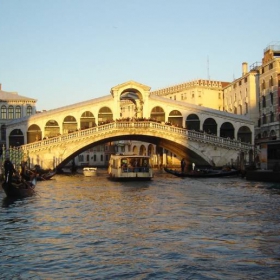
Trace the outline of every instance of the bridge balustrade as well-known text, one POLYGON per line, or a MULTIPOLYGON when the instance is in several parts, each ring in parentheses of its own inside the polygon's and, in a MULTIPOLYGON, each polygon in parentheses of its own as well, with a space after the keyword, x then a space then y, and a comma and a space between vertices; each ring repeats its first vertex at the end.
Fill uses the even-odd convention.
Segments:
POLYGON ((147 128, 151 130, 162 131, 172 133, 183 136, 190 140, 195 141, 207 143, 214 145, 242 151, 248 151, 253 148, 252 144, 248 143, 244 143, 240 141, 219 137, 218 136, 192 130, 189 130, 160 123, 149 121, 118 121, 90 128, 89 129, 81 130, 49 139, 45 139, 41 141, 35 142, 21 146, 20 148, 24 150, 29 150, 41 148, 48 146, 81 138, 86 137, 91 137, 92 135, 107 131, 110 131, 124 129, 140 129, 147 128))

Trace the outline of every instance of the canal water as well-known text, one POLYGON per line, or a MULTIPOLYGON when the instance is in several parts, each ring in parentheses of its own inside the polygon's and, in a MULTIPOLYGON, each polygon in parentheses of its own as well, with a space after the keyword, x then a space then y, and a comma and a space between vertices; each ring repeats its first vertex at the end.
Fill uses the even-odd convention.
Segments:
POLYGON ((280 279, 280 186, 272 183, 250 182, 238 177, 226 178, 198 179, 178 178, 159 172, 151 182, 111 182, 106 178, 106 174, 101 172, 97 177, 91 178, 80 175, 56 175, 53 180, 38 182, 35 196, 12 201, 7 199, 1 188, 0 193, 0 279, 204 279, 280 279))

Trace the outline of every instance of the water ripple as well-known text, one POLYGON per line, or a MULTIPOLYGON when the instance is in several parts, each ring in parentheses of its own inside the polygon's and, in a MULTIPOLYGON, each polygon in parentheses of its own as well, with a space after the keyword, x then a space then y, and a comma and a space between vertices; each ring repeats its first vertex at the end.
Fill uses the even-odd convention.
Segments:
POLYGON ((268 183, 254 183, 245 181, 239 178, 198 180, 175 178, 160 173, 152 182, 134 182, 114 183, 107 180, 105 176, 99 176, 93 180, 82 176, 55 176, 54 180, 40 182, 36 187, 36 195, 27 199, 8 200, 1 189, 0 225, 1 229, 0 244, 1 279, 181 279, 279 279, 280 271, 280 197, 268 183))

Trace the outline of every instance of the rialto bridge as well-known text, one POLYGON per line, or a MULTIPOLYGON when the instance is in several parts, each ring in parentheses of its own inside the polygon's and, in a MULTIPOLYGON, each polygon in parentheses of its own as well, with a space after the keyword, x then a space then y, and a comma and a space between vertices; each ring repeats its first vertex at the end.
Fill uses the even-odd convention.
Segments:
POLYGON ((7 127, 6 134, 7 142, 9 147, 19 147, 24 157, 28 157, 32 165, 39 164, 44 168, 52 168, 62 166, 72 158, 94 146, 114 141, 125 140, 135 140, 152 143, 175 154, 180 158, 184 157, 190 162, 195 162, 199 165, 213 165, 220 166, 236 160, 242 155, 253 157, 254 123, 244 116, 236 115, 154 95, 150 93, 150 87, 133 81, 129 82, 113 87, 110 95, 36 114, 24 119, 13 120, 7 127))

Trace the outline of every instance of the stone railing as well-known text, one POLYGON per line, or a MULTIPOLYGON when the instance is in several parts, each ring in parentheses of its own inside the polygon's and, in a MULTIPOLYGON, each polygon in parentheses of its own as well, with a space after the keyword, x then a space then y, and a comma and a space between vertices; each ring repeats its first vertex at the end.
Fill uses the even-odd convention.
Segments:
POLYGON ((89 137, 93 135, 97 135, 100 133, 117 131, 124 128, 129 129, 141 129, 145 128, 151 130, 172 133, 183 136, 190 140, 194 141, 207 143, 225 148, 243 151, 248 151, 253 149, 253 145, 249 143, 245 143, 235 140, 224 138, 209 134, 186 129, 172 126, 161 123, 154 122, 150 121, 137 121, 133 122, 127 121, 118 121, 103 125, 90 128, 85 130, 81 130, 67 134, 52 138, 24 145, 20 147, 24 152, 38 149, 55 145, 62 142, 66 143, 77 139, 89 137))

